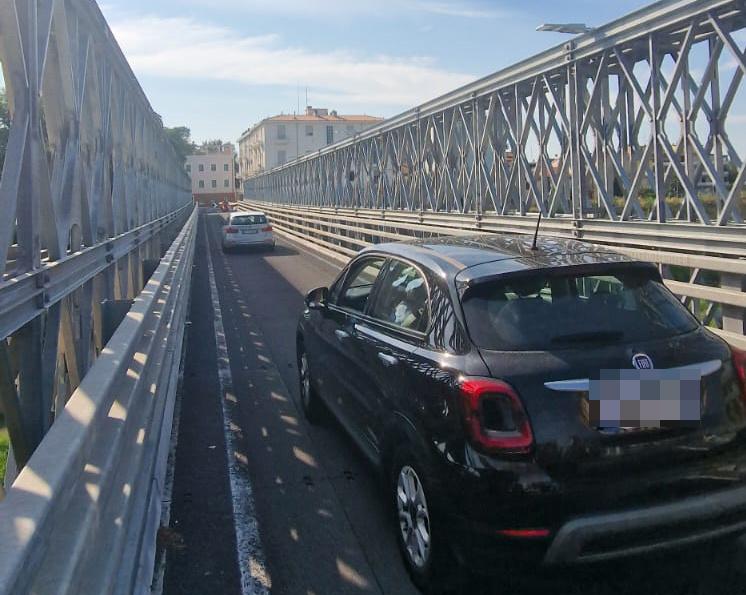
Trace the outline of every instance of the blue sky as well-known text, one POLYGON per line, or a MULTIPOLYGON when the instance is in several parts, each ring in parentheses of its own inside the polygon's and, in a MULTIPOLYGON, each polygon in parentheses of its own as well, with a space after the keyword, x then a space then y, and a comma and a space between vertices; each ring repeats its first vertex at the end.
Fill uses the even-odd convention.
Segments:
POLYGON ((309 87, 309 104, 349 113, 362 113, 388 117, 469 81, 495 71, 566 40, 566 35, 534 32, 542 22, 584 22, 590 25, 601 25, 649 3, 642 0, 510 0, 321 0, 105 0, 100 6, 156 111, 162 115, 166 126, 187 125, 198 142, 213 137, 233 141, 252 124, 269 115, 293 112, 305 103, 305 88, 309 87))

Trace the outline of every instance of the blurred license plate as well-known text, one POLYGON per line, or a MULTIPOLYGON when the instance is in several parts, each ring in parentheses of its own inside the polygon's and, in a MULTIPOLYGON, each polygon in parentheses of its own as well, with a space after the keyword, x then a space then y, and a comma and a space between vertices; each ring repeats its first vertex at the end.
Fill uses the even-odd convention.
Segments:
POLYGON ((598 379, 591 380, 589 391, 582 406, 585 423, 600 430, 621 432, 652 428, 692 426, 699 424, 702 412, 701 399, 701 373, 697 370, 602 370, 598 379))
POLYGON ((242 230, 242 234, 248 235, 249 234, 256 234, 257 232, 258 231, 254 229, 250 229, 248 230, 242 230))

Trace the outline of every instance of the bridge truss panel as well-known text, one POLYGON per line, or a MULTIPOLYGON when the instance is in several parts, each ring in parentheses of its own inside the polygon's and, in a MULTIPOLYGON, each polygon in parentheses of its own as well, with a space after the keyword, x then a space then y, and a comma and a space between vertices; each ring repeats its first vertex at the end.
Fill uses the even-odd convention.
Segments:
POLYGON ((718 226, 743 224, 746 168, 737 112, 746 102, 742 86, 746 65, 744 54, 746 10, 738 0, 664 0, 576 39, 409 111, 350 139, 245 181, 246 196, 281 203, 314 206, 453 213, 519 215, 541 212, 545 217, 584 220, 679 222, 718 226))
POLYGON ((191 198, 188 179, 156 113, 152 109, 94 1, 86 0, 0 0, 0 56, 11 118, 8 144, 0 185, 0 405, 10 432, 12 448, 6 485, 15 477, 15 470, 25 464, 105 346, 106 310, 102 304, 133 299, 144 286, 149 260, 159 260, 190 213, 191 198))

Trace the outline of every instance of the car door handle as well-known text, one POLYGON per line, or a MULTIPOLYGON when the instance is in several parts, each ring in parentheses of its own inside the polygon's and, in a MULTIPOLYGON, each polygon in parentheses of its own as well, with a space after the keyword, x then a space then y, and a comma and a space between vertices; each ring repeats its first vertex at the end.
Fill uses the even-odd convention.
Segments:
POLYGON ((343 330, 339 329, 337 329, 336 331, 335 329, 335 334, 340 341, 342 341, 350 337, 349 333, 343 330))
POLYGON ((387 367, 390 367, 398 364, 399 361, 396 357, 379 351, 378 356, 379 360, 387 367))

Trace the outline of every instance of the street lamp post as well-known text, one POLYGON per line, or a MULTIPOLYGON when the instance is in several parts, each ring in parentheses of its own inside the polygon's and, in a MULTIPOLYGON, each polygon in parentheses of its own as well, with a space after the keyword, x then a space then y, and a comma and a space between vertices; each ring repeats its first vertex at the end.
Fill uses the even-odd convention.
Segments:
POLYGON ((540 32, 553 32, 577 35, 594 32, 595 28, 582 23, 569 23, 557 24, 547 23, 539 26, 536 30, 540 32))

